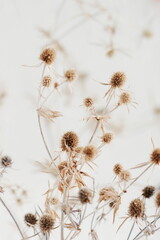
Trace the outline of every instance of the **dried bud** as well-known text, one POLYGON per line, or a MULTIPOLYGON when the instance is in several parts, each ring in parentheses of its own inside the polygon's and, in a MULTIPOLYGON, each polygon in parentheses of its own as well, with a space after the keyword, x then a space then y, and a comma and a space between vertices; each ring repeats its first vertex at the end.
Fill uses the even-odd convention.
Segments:
POLYGON ((43 50, 40 56, 40 60, 41 60, 47 64, 49 65, 53 63, 55 59, 56 54, 54 49, 48 48, 47 48, 43 50))
POLYGON ((97 153, 97 150, 94 146, 90 145, 85 147, 84 146, 83 153, 85 157, 85 159, 90 161, 94 159, 97 153))
POLYGON ((131 175, 129 171, 125 170, 122 170, 119 175, 120 180, 125 181, 129 181, 131 179, 131 175))
POLYGON ((118 163, 119 164, 115 164, 113 170, 113 172, 116 174, 114 175, 119 175, 123 170, 123 169, 122 165, 118 163))
POLYGON ((142 200, 137 198, 138 199, 135 199, 130 203, 128 211, 129 216, 133 218, 133 217, 136 218, 142 218, 144 214, 145 207, 143 202, 142 200))
POLYGON ((77 74, 75 70, 71 69, 69 71, 68 69, 65 73, 65 75, 66 81, 71 82, 75 80, 77 76, 77 74))
POLYGON ((118 194, 116 190, 112 187, 108 187, 101 189, 101 190, 99 194, 99 201, 101 202, 102 201, 106 201, 116 199, 118 196, 118 194))
POLYGON ((160 192, 158 192, 156 196, 155 202, 157 207, 160 208, 160 192))
POLYGON ((149 198, 153 196, 155 192, 155 187, 151 186, 147 186, 142 190, 142 194, 145 198, 149 198))
POLYGON ((32 226, 36 225, 37 221, 37 219, 35 215, 30 213, 29 213, 24 216, 24 220, 27 225, 28 226, 32 226))
POLYGON ((52 80, 51 76, 44 76, 43 79, 42 85, 45 87, 50 87, 52 80))
POLYGON ((120 95, 119 104, 129 104, 131 101, 131 95, 129 93, 125 92, 124 92, 120 95))
POLYGON ((91 201, 93 197, 92 191, 86 188, 83 188, 79 190, 79 199, 82 204, 91 203, 91 201))
POLYGON ((113 88, 121 88, 123 86, 126 81, 126 77, 124 73, 122 72, 116 72, 112 77, 110 83, 113 88))
POLYGON ((2 167, 10 167, 12 164, 12 159, 8 156, 3 156, 1 159, 1 163, 2 167))
POLYGON ((55 81, 54 86, 55 89, 58 88, 59 84, 60 83, 56 82, 55 81))
POLYGON ((54 197, 50 199, 50 204, 55 205, 57 205, 59 202, 58 198, 54 197))
POLYGON ((93 99, 88 97, 89 98, 85 98, 84 101, 84 106, 88 108, 91 108, 92 107, 94 103, 93 99))
POLYGON ((154 150, 151 155, 151 162, 157 165, 160 165, 160 149, 158 148, 154 150))
POLYGON ((108 144, 113 140, 113 134, 111 133, 105 133, 101 138, 103 143, 108 144))
POLYGON ((75 149, 77 147, 79 140, 77 134, 71 131, 70 131, 66 133, 65 133, 62 138, 61 141, 61 145, 62 151, 67 151, 71 150, 71 151, 75 149))
POLYGON ((48 233, 52 230, 55 223, 55 220, 49 215, 44 215, 40 218, 39 225, 41 232, 46 233, 48 233))

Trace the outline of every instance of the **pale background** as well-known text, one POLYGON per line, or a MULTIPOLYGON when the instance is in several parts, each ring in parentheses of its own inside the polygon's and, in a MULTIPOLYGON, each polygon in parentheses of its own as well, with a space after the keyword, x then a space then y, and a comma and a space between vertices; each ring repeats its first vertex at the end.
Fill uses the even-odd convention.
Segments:
MULTIPOLYGON (((108 25, 104 13, 97 16, 98 22, 91 20, 83 20, 82 9, 77 0, 62 1, 58 0, 0 0, 0 27, 1 31, 0 42, 0 92, 6 92, 5 98, 1 101, 0 110, 0 151, 11 156, 14 163, 12 168, 4 175, 1 186, 17 184, 28 191, 28 197, 23 198, 23 204, 19 207, 7 188, 3 197, 22 223, 25 212, 33 211, 36 206, 43 203, 42 195, 47 189, 48 180, 52 178, 38 171, 34 161, 44 161, 47 157, 39 132, 36 115, 36 104, 38 85, 43 67, 27 68, 21 65, 34 65, 39 63, 39 53, 51 41, 39 31, 40 28, 51 32, 63 45, 67 52, 67 60, 59 53, 55 64, 56 71, 61 73, 68 68, 75 68, 81 75, 86 74, 85 79, 79 79, 73 86, 73 94, 69 101, 68 89, 64 88, 62 96, 53 98, 51 104, 55 110, 60 110, 65 113, 66 118, 58 124, 47 126, 48 139, 51 149, 58 149, 61 135, 66 131, 71 129, 76 131, 80 134, 87 133, 88 128, 82 120, 85 114, 84 109, 80 106, 84 97, 91 96, 99 100, 104 94, 104 88, 92 80, 97 80, 103 82, 108 80, 115 71, 125 71, 128 81, 127 86, 133 93, 138 104, 136 109, 131 107, 129 114, 125 107, 113 115, 113 123, 123 129, 115 133, 115 140, 106 150, 98 161, 99 166, 96 170, 95 176, 97 181, 97 188, 109 183, 113 180, 112 168, 115 163, 121 162, 127 169, 139 163, 147 161, 152 150, 151 137, 153 138, 156 147, 160 146, 160 114, 156 113, 155 109, 160 107, 160 99, 159 95, 160 87, 160 0, 110 0, 84 1, 84 3, 97 3, 102 4, 113 18, 117 31, 114 37, 114 42, 117 47, 126 51, 128 55, 118 52, 111 58, 107 57, 105 45, 98 46, 93 43, 107 43, 109 36, 99 22, 108 25), (63 33, 82 20, 82 24, 63 37, 63 33), (142 35, 145 29, 153 35, 148 39, 142 35), (72 15, 77 17, 79 13, 80 17, 71 19, 72 15)), ((21 240, 13 224, 5 210, 1 206, 0 211, 0 240, 21 240)), ((101 230, 100 239, 110 239, 121 240, 126 239, 123 233, 129 230, 131 223, 126 224, 119 234, 115 234, 118 223, 113 228, 110 216, 101 230)), ((141 179, 141 184, 137 184, 130 193, 130 197, 139 197, 139 191, 146 183, 153 184, 159 188, 159 169, 156 168, 141 179)), ((98 10, 84 4, 84 9, 92 13, 98 10)), ((126 204, 118 216, 126 215, 127 210, 126 204)), ((88 235, 84 235, 81 239, 89 239, 88 235)), ((158 240, 158 234, 150 238, 158 240)), ((53 235, 53 239, 57 238, 53 235)))

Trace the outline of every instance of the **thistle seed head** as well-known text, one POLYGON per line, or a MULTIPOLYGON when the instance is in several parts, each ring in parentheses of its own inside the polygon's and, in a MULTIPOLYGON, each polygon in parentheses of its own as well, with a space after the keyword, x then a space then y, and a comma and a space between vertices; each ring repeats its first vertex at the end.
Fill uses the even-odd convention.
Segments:
POLYGON ((123 168, 121 164, 118 163, 114 165, 113 172, 116 174, 114 175, 119 175, 123 170, 123 168))
POLYGON ((111 79, 110 83, 113 88, 121 88, 124 84, 126 81, 126 77, 124 73, 122 72, 117 72, 115 73, 114 73, 111 79))
POLYGON ((65 75, 66 81, 71 82, 75 80, 77 76, 77 74, 75 70, 71 69, 69 71, 68 69, 65 73, 65 75))
POLYGON ((158 148, 154 150, 151 154, 151 162, 157 165, 160 165, 160 148, 158 148))
POLYGON ((91 145, 84 147, 83 152, 83 153, 85 157, 85 159, 90 161, 94 159, 97 153, 97 149, 92 145, 91 145))
POLYGON ((105 201, 112 200, 118 197, 118 194, 116 190, 112 187, 108 187, 101 189, 101 190, 99 194, 99 199, 100 203, 101 201, 105 201))
POLYGON ((1 163, 2 167, 10 167, 12 164, 12 159, 8 156, 3 156, 1 159, 1 163))
POLYGON ((155 192, 155 187, 151 186, 147 186, 142 190, 142 194, 145 198, 149 198, 153 196, 155 192))
POLYGON ((155 202, 157 207, 160 208, 160 192, 158 192, 156 196, 155 202))
POLYGON ((37 219, 35 215, 30 213, 29 213, 24 216, 24 220, 27 225, 28 226, 32 226, 36 225, 37 221, 37 219))
POLYGON ((88 97, 84 99, 84 106, 88 108, 91 108, 93 106, 94 102, 92 98, 88 97))
POLYGON ((101 138, 103 143, 108 144, 113 140, 113 134, 111 133, 105 133, 101 138))
POLYGON ((61 141, 61 145, 62 151, 67 151, 67 153, 70 149, 71 151, 73 150, 77 147, 79 140, 77 134, 71 131, 70 131, 66 133, 65 133, 62 138, 61 141))
POLYGON ((143 202, 142 200, 137 198, 138 199, 135 199, 131 202, 129 206, 128 213, 131 218, 142 218, 144 214, 145 207, 143 202))
POLYGON ((119 175, 120 180, 128 182, 126 181, 129 181, 131 179, 131 175, 129 171, 127 170, 122 170, 119 175))
POLYGON ((39 225, 41 232, 46 233, 48 233, 52 230, 55 223, 55 220, 49 215, 44 215, 40 218, 39 223, 39 225))
POLYGON ((122 104, 129 104, 131 101, 131 95, 129 93, 125 92, 123 92, 120 96, 119 103, 122 104))
POLYGON ((55 60, 55 58, 56 54, 54 49, 50 48, 45 48, 47 49, 44 49, 40 55, 40 60, 42 60, 45 64, 49 65, 53 63, 55 60))
POLYGON ((43 82, 42 83, 43 87, 50 87, 52 80, 51 76, 47 75, 49 76, 44 76, 43 78, 43 82))
POLYGON ((91 190, 86 188, 83 188, 79 190, 79 199, 82 204, 92 203, 91 202, 91 201, 93 197, 92 191, 91 190))

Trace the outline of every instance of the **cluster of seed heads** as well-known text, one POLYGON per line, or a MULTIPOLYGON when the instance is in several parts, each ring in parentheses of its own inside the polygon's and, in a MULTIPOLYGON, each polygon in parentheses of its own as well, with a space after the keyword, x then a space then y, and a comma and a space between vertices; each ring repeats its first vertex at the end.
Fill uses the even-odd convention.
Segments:
POLYGON ((45 48, 47 49, 44 49, 40 55, 40 60, 44 62, 45 64, 50 65, 55 61, 56 54, 54 49, 50 48, 45 48))
POLYGON ((5 156, 1 157, 1 163, 2 167, 7 168, 5 167, 10 167, 12 164, 12 159, 8 156, 5 156))
POLYGON ((82 204, 84 204, 91 203, 93 196, 93 194, 91 190, 86 188, 83 188, 79 190, 79 199, 82 204))
POLYGON ((129 206, 128 213, 131 218, 142 218, 144 216, 144 212, 145 208, 144 203, 141 199, 137 198, 138 199, 134 199, 133 202, 132 200, 129 206))
POLYGON ((70 131, 66 133, 65 133, 62 138, 61 141, 61 145, 62 151, 67 151, 71 150, 71 151, 76 148, 79 142, 79 140, 77 134, 71 131, 70 131))
POLYGON ((158 148, 154 150, 151 155, 151 162, 157 165, 160 165, 160 149, 158 148))
POLYGON ((83 153, 85 157, 85 159, 89 161, 93 160, 96 156, 97 152, 97 149, 92 145, 88 145, 90 146, 85 146, 83 149, 83 153))
POLYGON ((69 71, 68 69, 65 73, 65 77, 66 81, 71 82, 75 80, 77 76, 77 74, 75 70, 71 69, 69 71))
POLYGON ((142 190, 142 194, 145 198, 149 198, 153 196, 155 192, 155 187, 151 186, 147 186, 142 190))
POLYGON ((51 76, 47 75, 49 76, 44 76, 43 78, 43 82, 42 83, 43 87, 50 87, 52 80, 51 76))
POLYGON ((122 72, 116 72, 112 77, 110 83, 110 85, 114 88, 121 88, 124 84, 126 81, 126 75, 122 72))

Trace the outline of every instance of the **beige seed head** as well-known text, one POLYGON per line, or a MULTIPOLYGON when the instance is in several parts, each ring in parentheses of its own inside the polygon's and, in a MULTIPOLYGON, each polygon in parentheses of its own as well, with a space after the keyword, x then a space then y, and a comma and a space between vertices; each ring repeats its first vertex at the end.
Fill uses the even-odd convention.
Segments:
POLYGON ((83 152, 83 153, 85 157, 85 159, 90 161, 94 159, 97 153, 97 149, 92 145, 91 145, 84 147, 83 152))
POLYGON ((67 151, 67 153, 70 149, 71 151, 73 150, 77 147, 79 140, 77 134, 71 131, 70 131, 66 133, 65 133, 62 138, 61 141, 61 145, 62 151, 67 151))
POLYGON ((40 56, 40 60, 41 60, 48 65, 52 64, 55 60, 55 58, 56 54, 54 49, 50 48, 47 48, 43 50, 40 56))
POLYGON ((130 203, 128 211, 129 216, 133 218, 142 218, 144 214, 145 207, 143 202, 142 200, 137 198, 138 199, 135 199, 130 203))
POLYGON ((119 175, 120 180, 128 182, 126 181, 129 181, 131 179, 131 175, 129 171, 127 170, 122 170, 119 175))
POLYGON ((157 165, 160 165, 160 149, 158 148, 154 150, 151 155, 151 162, 157 165))
POLYGON ((28 226, 32 226, 36 225, 37 221, 37 219, 35 215, 30 213, 29 213, 24 216, 24 220, 27 225, 28 226))
POLYGON ((66 81, 71 82, 75 80, 77 76, 77 74, 75 70, 71 69, 69 71, 68 69, 65 73, 65 75, 66 81))
POLYGON ((55 223, 55 221, 52 216, 48 215, 44 215, 40 218, 39 225, 41 232, 45 233, 49 233, 53 228, 55 223))
POLYGON ((126 75, 122 72, 118 72, 114 73, 111 79, 110 83, 113 88, 121 88, 124 84, 126 81, 126 75))
POLYGON ((155 202, 157 207, 160 208, 160 192, 158 192, 156 196, 155 202))
POLYGON ((101 138, 103 143, 108 144, 113 140, 113 134, 111 133, 105 133, 101 138))
POLYGON ((108 187, 101 189, 101 190, 99 194, 99 201, 101 202, 102 201, 106 201, 116 199, 118 196, 118 194, 116 190, 112 187, 108 187))
POLYGON ((42 85, 45 87, 50 87, 52 80, 51 76, 44 76, 43 79, 42 85))
POLYGON ((91 108, 93 106, 94 102, 92 98, 88 97, 84 99, 84 106, 88 108, 91 108))
POLYGON ((83 188, 79 190, 79 199, 82 204, 92 203, 91 202, 91 201, 93 197, 92 191, 91 190, 86 188, 83 188))
POLYGON ((149 198, 153 196, 155 192, 155 187, 151 186, 147 186, 142 190, 142 194, 145 198, 149 198))
POLYGON ((122 104, 129 104, 131 101, 131 95, 129 93, 125 92, 123 92, 120 96, 119 103, 122 104))
POLYGON ((116 174, 114 175, 119 175, 123 170, 123 168, 121 164, 118 163, 114 165, 113 172, 116 174))

